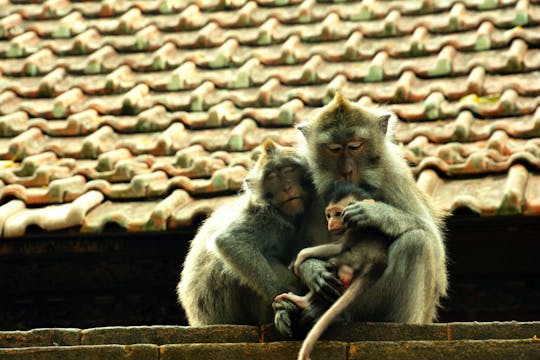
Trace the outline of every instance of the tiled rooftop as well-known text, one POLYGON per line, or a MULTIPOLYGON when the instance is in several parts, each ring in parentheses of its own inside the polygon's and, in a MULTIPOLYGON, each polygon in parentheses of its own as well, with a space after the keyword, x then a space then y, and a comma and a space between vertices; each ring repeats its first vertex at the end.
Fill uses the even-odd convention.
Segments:
POLYGON ((251 154, 268 135, 284 145, 294 145, 296 136, 293 126, 330 100, 338 88, 348 97, 364 104, 387 106, 400 117, 396 133, 420 186, 428 191, 446 210, 468 209, 483 216, 516 214, 540 216, 540 1, 484 0, 452 1, 426 1, 204 0, 194 1, 176 0, 34 1, 0 0, 0 230, 3 237, 23 236, 32 225, 47 231, 65 229, 86 233, 100 233, 110 222, 129 231, 186 229, 237 191, 252 162, 251 154))

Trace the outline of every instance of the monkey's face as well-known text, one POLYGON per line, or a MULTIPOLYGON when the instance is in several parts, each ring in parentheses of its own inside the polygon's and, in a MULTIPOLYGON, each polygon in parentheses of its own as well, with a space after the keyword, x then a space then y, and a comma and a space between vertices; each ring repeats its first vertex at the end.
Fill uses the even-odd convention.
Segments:
POLYGON ((370 173, 380 165, 380 160, 384 151, 389 114, 383 114, 378 111, 350 102, 337 92, 336 97, 315 117, 308 122, 299 125, 298 128, 306 141, 299 142, 305 146, 306 153, 312 166, 314 181, 319 192, 326 191, 332 182, 336 181, 360 184, 368 179, 370 173))
POLYGON ((305 201, 308 195, 303 186, 303 171, 298 167, 288 165, 275 169, 266 176, 263 186, 270 199, 272 204, 285 215, 289 217, 293 217, 302 214, 304 210, 305 201))
POLYGON ((359 201, 355 197, 351 195, 344 198, 337 202, 330 203, 325 210, 325 215, 327 220, 328 230, 330 234, 335 235, 339 235, 343 233, 345 229, 343 222, 342 215, 346 207, 353 203, 359 201))
POLYGON ((365 143, 363 140, 357 139, 352 139, 341 142, 335 142, 322 145, 322 151, 327 158, 333 163, 336 169, 335 173, 335 180, 345 182, 358 184, 360 181, 360 173, 357 158, 361 156, 365 143))

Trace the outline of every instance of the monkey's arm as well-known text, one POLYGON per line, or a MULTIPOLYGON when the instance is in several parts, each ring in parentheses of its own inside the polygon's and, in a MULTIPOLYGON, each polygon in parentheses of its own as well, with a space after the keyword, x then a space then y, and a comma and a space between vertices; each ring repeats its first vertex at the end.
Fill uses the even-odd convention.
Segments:
POLYGON ((358 228, 373 227, 377 228, 385 234, 393 238, 399 237, 401 235, 412 230, 423 228, 422 224, 417 217, 405 212, 386 203, 382 202, 357 202, 348 206, 343 213, 343 221, 347 228, 358 228))
POLYGON ((236 228, 218 236, 215 241, 216 248, 221 255, 224 262, 234 269, 234 270, 243 281, 266 300, 270 306, 274 298, 278 294, 292 290, 287 288, 284 281, 281 281, 275 274, 269 261, 261 252, 254 243, 254 234, 236 228))
POLYGON ((294 265, 294 271, 297 276, 300 276, 299 266, 306 260, 310 258, 328 258, 334 256, 343 252, 344 248, 344 242, 334 242, 332 243, 316 246, 302 249, 298 254, 295 260, 294 265))

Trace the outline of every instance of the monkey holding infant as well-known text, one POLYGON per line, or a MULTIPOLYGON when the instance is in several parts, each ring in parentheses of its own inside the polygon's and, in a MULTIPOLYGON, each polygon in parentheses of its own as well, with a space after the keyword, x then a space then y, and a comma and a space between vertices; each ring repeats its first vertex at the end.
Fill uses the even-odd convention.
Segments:
MULTIPOLYGON (((440 299, 446 295, 447 287, 446 252, 443 239, 443 216, 417 186, 410 169, 393 140, 388 125, 391 114, 352 103, 338 92, 332 101, 320 110, 317 116, 297 127, 300 134, 298 150, 284 150, 272 144, 263 155, 264 162, 258 162, 246 180, 245 190, 232 208, 217 211, 207 220, 194 239, 184 265, 178 289, 178 295, 191 325, 222 324, 260 324, 272 321, 272 302, 277 295, 292 291, 297 294, 302 290, 292 273, 287 271, 287 266, 299 249, 330 243, 331 239, 326 229, 323 197, 336 181, 349 183, 366 189, 376 201, 371 203, 357 201, 348 206, 343 215, 344 226, 352 232, 367 228, 378 229, 386 238, 392 240, 387 249, 387 264, 382 273, 347 307, 347 318, 352 321, 375 321, 417 323, 430 323, 436 319, 440 299), (287 189, 298 193, 281 202, 281 191, 287 182, 287 189)), ((330 269, 332 264, 324 258, 308 258, 297 267, 301 280, 316 297, 328 299, 330 303, 341 296, 339 279, 330 269)), ((296 304, 286 297, 273 303, 275 327, 285 336, 292 336, 290 313, 297 311, 296 304)), ((311 322, 315 322, 321 313, 314 313, 311 322)))

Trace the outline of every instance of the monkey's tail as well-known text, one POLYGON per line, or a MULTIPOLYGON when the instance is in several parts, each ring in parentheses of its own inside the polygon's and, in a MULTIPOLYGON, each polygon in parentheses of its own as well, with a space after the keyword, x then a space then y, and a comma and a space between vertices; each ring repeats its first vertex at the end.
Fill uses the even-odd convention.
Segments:
POLYGON ((349 287, 316 322, 309 332, 304 341, 298 355, 298 360, 308 360, 311 353, 316 342, 322 334, 337 317, 341 313, 350 305, 359 294, 362 289, 363 282, 361 277, 355 278, 349 287))

